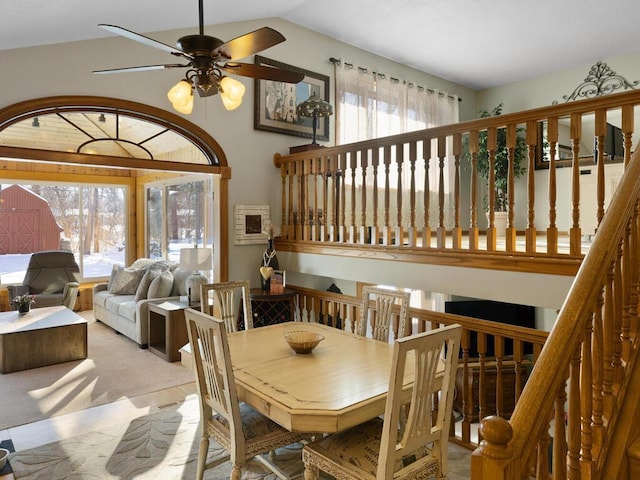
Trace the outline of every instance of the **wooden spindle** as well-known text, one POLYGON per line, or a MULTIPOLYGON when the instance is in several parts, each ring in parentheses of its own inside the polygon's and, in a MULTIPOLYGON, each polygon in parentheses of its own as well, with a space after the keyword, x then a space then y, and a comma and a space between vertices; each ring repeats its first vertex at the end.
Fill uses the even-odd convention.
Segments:
POLYGON ((571 114, 570 121, 570 134, 572 145, 572 183, 571 187, 572 195, 572 225, 570 229, 570 254, 576 256, 581 255, 581 240, 580 213, 579 209, 580 205, 580 182, 579 159, 580 146, 582 127, 580 113, 571 114))
POLYGON ((508 155, 507 190, 507 209, 508 223, 505 238, 506 243, 505 247, 507 252, 511 252, 515 251, 516 243, 515 212, 515 176, 514 167, 515 163, 516 131, 516 124, 508 124, 506 130, 506 144, 508 155))
POLYGON ((424 180, 423 199, 424 213, 422 237, 422 244, 423 248, 431 248, 430 210, 430 177, 429 173, 431 152, 431 138, 425 138, 422 142, 423 148, 424 170, 424 180))
POLYGON ((470 214, 469 243, 469 249, 473 251, 478 250, 479 244, 479 238, 477 216, 478 208, 478 176, 477 159, 478 141, 479 135, 477 130, 474 130, 469 133, 469 152, 471 156, 470 196, 470 214))
POLYGON ((547 229, 547 253, 554 255, 558 253, 558 230, 556 222, 557 220, 557 183, 556 156, 558 137, 558 117, 550 117, 547 121, 547 140, 549 144, 549 182, 548 187, 549 209, 549 226, 547 229))
POLYGON ((361 216, 359 230, 359 243, 364 244, 368 243, 367 220, 366 221, 367 205, 367 189, 368 191, 367 172, 370 149, 360 150, 360 164, 362 181, 361 192, 361 216))
POLYGON ((454 224, 452 232, 452 245, 454 249, 458 249, 462 248, 462 231, 460 219, 461 207, 461 196, 460 173, 460 159, 462 142, 462 138, 461 134, 457 133, 453 135, 452 143, 453 141, 454 173, 454 224))
POLYGON ((397 185, 396 196, 397 200, 396 205, 397 212, 396 217, 397 219, 394 231, 396 245, 403 245, 404 241, 403 216, 402 212, 403 204, 402 180, 404 159, 404 144, 396 144, 395 148, 397 171, 397 185))
POLYGON ((438 248, 446 248, 446 228, 444 224, 445 199, 444 170, 446 151, 446 136, 439 136, 437 139, 437 154, 439 161, 438 168, 439 172, 438 187, 438 216, 437 244, 438 248))
POLYGON ((416 246, 416 189, 415 168, 417 157, 417 142, 412 140, 409 144, 409 165, 410 169, 409 194, 409 218, 408 241, 409 246, 416 246))
POLYGON ((488 192, 488 226, 486 235, 487 239, 487 251, 495 251, 497 246, 495 223, 495 206, 496 202, 495 183, 495 158, 497 143, 497 132, 495 127, 492 127, 487 130, 487 143, 489 170, 488 182, 487 186, 488 192))
POLYGON ((536 253, 537 234, 535 227, 535 174, 536 148, 538 144, 538 130, 536 121, 528 121, 526 128, 526 141, 528 149, 527 188, 527 224, 525 232, 526 253, 536 253))
POLYGON ((378 215, 379 204, 378 189, 378 176, 379 156, 380 148, 374 148, 372 152, 372 157, 371 162, 373 170, 373 213, 371 233, 371 237, 370 239, 372 244, 377 244, 380 230, 378 215))

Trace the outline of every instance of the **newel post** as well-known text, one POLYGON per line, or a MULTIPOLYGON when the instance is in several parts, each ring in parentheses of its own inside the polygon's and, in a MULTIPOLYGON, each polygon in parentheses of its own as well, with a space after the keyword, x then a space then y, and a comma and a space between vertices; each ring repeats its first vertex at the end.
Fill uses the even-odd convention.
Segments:
POLYGON ((515 480, 517 470, 514 466, 513 459, 513 453, 509 444, 513 435, 512 427, 508 421, 498 416, 489 416, 481 419, 479 432, 482 439, 478 447, 472 454, 471 461, 471 476, 472 480, 515 480))

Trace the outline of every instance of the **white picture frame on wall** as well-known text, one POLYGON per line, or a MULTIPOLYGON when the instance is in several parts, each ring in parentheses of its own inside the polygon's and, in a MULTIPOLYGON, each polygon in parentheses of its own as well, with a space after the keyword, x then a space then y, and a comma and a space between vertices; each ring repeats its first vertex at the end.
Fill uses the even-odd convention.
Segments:
POLYGON ((242 245, 267 243, 268 239, 268 232, 271 225, 270 218, 270 209, 269 205, 235 205, 234 210, 234 243, 237 245, 242 245))

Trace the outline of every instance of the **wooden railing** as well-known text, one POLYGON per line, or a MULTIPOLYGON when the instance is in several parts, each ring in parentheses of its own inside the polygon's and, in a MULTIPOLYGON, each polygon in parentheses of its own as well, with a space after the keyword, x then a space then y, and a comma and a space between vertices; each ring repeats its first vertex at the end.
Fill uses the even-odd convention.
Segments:
MULTIPOLYGON (((472 447, 478 444, 472 433, 472 424, 489 415, 501 415, 508 417, 521 393, 529 373, 542 349, 548 333, 537 330, 424 309, 409 308, 412 333, 425 331, 458 322, 463 328, 460 363, 457 376, 456 413, 462 416, 460 426, 453 435, 457 442, 472 447)), ((351 296, 288 285, 299 294, 297 319, 304 322, 318 322, 353 332, 360 315, 361 299, 351 296)), ((393 319, 394 332, 398 332, 398 317, 393 319)), ((375 309, 373 301, 370 306, 375 309)), ((400 314, 397 307, 396 315, 400 314)))
POLYGON ((307 241, 322 243, 407 247, 412 249, 461 251, 512 255, 520 251, 529 257, 559 256, 581 258, 584 252, 582 241, 584 235, 591 235, 603 216, 614 179, 608 178, 605 165, 612 162, 605 154, 605 139, 608 121, 619 125, 623 135, 624 157, 617 160, 628 162, 633 138, 635 109, 640 102, 639 90, 492 117, 346 145, 322 148, 286 156, 274 155, 281 172, 282 188, 282 236, 288 241, 307 241), (506 132, 509 167, 506 183, 507 225, 503 235, 496 226, 496 213, 490 208, 485 224, 485 210, 499 203, 495 194, 496 177, 491 173, 486 181, 478 173, 478 154, 482 138, 486 140, 489 165, 495 163, 501 129, 506 132), (513 166, 518 136, 524 136, 527 147, 525 172, 522 179, 516 179, 513 166), (585 163, 596 175, 594 193, 587 199, 580 195, 585 163), (596 153, 585 159, 582 155, 586 145, 594 145, 596 153), (571 157, 567 160, 555 160, 559 151, 571 157), (523 241, 517 241, 518 234, 524 234, 523 241))
POLYGON ((480 431, 485 439, 472 457, 472 479, 477 480, 521 480, 535 474, 536 478, 575 479, 624 478, 624 453, 626 443, 633 434, 629 427, 636 422, 637 380, 630 380, 638 371, 638 318, 640 222, 639 215, 640 183, 640 152, 636 150, 601 223, 590 250, 583 262, 554 327, 547 340, 509 422, 497 417, 484 418, 480 431))

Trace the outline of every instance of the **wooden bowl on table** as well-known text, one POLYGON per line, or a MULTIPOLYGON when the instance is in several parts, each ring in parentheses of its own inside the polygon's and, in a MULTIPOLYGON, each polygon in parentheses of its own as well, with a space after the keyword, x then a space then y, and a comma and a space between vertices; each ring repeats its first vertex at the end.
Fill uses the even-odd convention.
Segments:
POLYGON ((317 332, 301 331, 292 331, 285 334, 284 339, 295 353, 300 354, 307 354, 312 352, 312 351, 325 337, 317 332))

